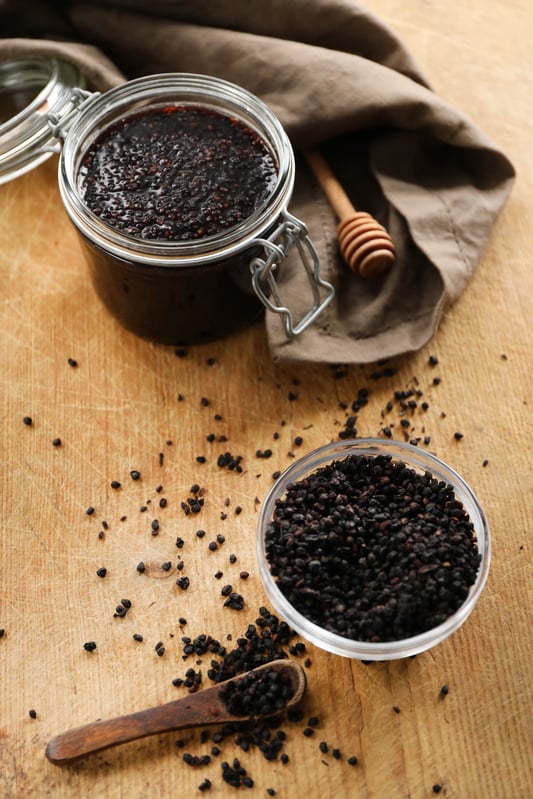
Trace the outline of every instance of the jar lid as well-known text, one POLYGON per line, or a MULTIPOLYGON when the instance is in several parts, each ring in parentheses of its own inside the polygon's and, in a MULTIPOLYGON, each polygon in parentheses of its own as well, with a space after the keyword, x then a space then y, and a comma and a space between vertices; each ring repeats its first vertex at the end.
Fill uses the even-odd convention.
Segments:
POLYGON ((74 90, 85 87, 85 80, 79 69, 69 62, 47 56, 33 55, 0 63, 0 185, 34 168, 60 149, 59 143, 49 123, 48 116, 52 115, 57 119, 64 117, 73 107, 72 95, 74 90))

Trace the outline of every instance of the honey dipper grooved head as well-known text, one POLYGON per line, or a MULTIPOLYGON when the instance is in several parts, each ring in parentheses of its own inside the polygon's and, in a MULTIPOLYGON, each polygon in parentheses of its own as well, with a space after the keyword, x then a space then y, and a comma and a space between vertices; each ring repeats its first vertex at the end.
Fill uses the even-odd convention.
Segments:
POLYGON ((341 254, 348 265, 355 273, 366 279, 371 279, 383 274, 390 269, 395 260, 395 251, 393 242, 384 227, 380 224, 369 214, 365 212, 356 212, 353 216, 346 218, 338 224, 337 233, 341 254))

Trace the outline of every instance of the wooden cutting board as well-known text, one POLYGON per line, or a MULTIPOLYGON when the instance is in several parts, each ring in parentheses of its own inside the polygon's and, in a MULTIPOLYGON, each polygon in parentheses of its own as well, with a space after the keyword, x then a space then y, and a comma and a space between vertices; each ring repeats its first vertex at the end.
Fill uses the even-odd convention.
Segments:
POLYGON ((55 159, 0 189, 1 381, 1 438, 0 649, 0 794, 5 798, 98 796, 106 799, 195 796, 206 777, 213 783, 208 796, 233 797, 235 789, 222 780, 221 763, 237 757, 255 783, 250 795, 265 796, 270 787, 281 797, 430 797, 439 789, 445 797, 522 797, 531 789, 531 573, 528 566, 532 482, 531 431, 531 265, 528 257, 533 171, 528 155, 532 133, 525 99, 528 70, 504 52, 506 43, 523 40, 523 22, 531 22, 531 11, 499 9, 498 25, 480 2, 473 2, 462 12, 374 0, 371 8, 393 23, 452 102, 471 110, 517 163, 520 178, 476 276, 458 303, 448 311, 437 337, 422 352, 388 363, 363 368, 272 364, 261 323, 230 339, 181 352, 144 342, 123 330, 102 307, 91 286, 79 245, 57 195, 55 159), (211 654, 184 657, 183 636, 212 635, 230 649, 267 604, 254 553, 258 509, 276 473, 313 448, 340 437, 360 388, 369 389, 369 403, 356 415, 358 436, 383 436, 384 425, 403 438, 395 391, 416 386, 430 406, 412 413, 409 435, 431 438, 425 446, 457 469, 474 488, 487 514, 493 534, 493 565, 486 590, 472 616, 447 642, 414 659, 365 665, 306 646, 308 685, 301 721, 282 723, 288 762, 267 761, 256 747, 245 753, 231 735, 221 742, 218 756, 197 731, 159 736, 93 756, 70 767, 53 767, 44 757, 45 744, 54 734, 76 725, 137 710, 184 695, 186 688, 172 683, 192 668, 207 686, 211 654), (225 608, 221 589, 228 583, 245 598, 243 611, 225 608), (195 483, 205 502, 199 514, 183 512, 195 483), (219 453, 241 458, 242 472, 216 465, 219 453), (185 754, 212 754, 206 766, 186 765, 185 754), (124 618, 114 609, 125 598, 132 604, 124 618), (186 590, 175 582, 183 575, 190 579, 186 590), (313 734, 303 734, 314 716, 313 734), (212 552, 208 545, 224 536, 212 552))

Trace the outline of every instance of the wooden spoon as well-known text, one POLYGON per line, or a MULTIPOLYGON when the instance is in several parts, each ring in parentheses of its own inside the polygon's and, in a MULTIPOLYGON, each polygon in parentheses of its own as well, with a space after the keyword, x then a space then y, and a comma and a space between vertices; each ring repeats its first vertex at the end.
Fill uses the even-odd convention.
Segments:
POLYGON ((314 148, 304 151, 307 161, 325 193, 340 221, 336 231, 342 256, 350 268, 357 274, 366 279, 371 279, 383 274, 391 268, 395 261, 395 248, 390 236, 383 226, 368 213, 356 210, 320 152, 314 148))
MULTIPOLYGON (((233 715, 221 699, 220 692, 222 687, 244 675, 237 675, 236 677, 203 690, 165 704, 113 719, 96 721, 79 727, 58 735, 50 740, 46 748, 46 756, 53 764, 64 764, 103 749, 156 734, 190 727, 246 721, 247 717, 233 715)), ((282 712, 299 702, 304 693, 306 685, 305 673, 300 665, 290 660, 280 659, 260 666, 252 671, 256 672, 271 669, 282 673, 283 677, 291 686, 293 693, 283 709, 276 712, 282 712)))

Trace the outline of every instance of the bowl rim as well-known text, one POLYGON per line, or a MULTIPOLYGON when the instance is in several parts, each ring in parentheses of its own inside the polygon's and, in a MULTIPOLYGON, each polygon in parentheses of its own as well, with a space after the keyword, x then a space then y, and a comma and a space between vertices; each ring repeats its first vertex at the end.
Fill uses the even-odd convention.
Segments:
POLYGON ((475 494, 468 484, 453 468, 433 454, 410 444, 393 439, 369 438, 357 438, 331 442, 311 451, 285 469, 270 488, 261 505, 256 528, 256 549, 260 574, 264 588, 274 608, 291 627, 308 641, 329 652, 353 659, 370 660, 389 660, 416 655, 436 645, 446 639, 461 626, 473 610, 485 585, 489 572, 491 556, 491 539, 489 527, 485 514, 475 494), (455 612, 439 625, 415 636, 399 640, 375 643, 350 639, 329 631, 313 622, 295 609, 278 587, 276 581, 270 572, 265 549, 265 530, 272 517, 276 499, 283 496, 287 486, 335 460, 340 460, 352 454, 360 454, 372 456, 385 454, 419 471, 430 471, 435 477, 452 485, 457 498, 463 503, 473 525, 481 560, 476 579, 463 603, 455 612))

